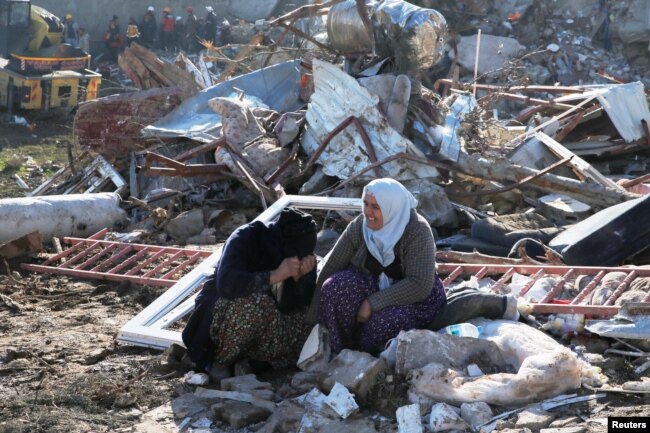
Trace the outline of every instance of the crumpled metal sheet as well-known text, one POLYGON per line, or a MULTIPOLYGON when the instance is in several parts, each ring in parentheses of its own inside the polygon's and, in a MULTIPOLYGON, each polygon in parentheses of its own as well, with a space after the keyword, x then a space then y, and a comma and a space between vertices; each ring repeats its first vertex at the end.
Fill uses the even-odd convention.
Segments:
MULTIPOLYGON (((386 118, 378 109, 378 97, 372 95, 353 78, 335 66, 323 61, 313 60, 313 72, 315 88, 306 116, 307 124, 301 139, 301 145, 308 155, 313 154, 328 134, 350 116, 358 117, 369 137, 379 161, 402 152, 423 156, 411 141, 401 135, 390 126, 386 118)), ((346 179, 370 164, 365 145, 358 131, 350 125, 332 139, 317 161, 323 168, 323 172, 330 176, 346 179)), ((415 162, 395 160, 382 166, 389 176, 399 180, 426 178, 436 178, 439 174, 435 168, 415 162)))
POLYGON ((631 142, 645 137, 645 132, 642 125, 641 120, 645 119, 650 125, 650 112, 646 98, 644 89, 644 85, 640 82, 635 82, 631 83, 607 85, 597 87, 592 91, 560 97, 555 99, 556 102, 561 102, 581 100, 596 96, 622 138, 627 142, 631 142))
POLYGON ((380 56, 395 56, 395 60, 401 72, 430 68, 442 58, 448 30, 446 21, 442 14, 432 9, 422 8, 400 0, 387 0, 378 5, 373 15, 374 19, 373 29, 374 27, 375 48, 380 56))
POLYGON ((238 89, 244 92, 244 99, 252 106, 259 106, 260 102, 277 112, 295 111, 303 104, 299 99, 300 62, 296 60, 271 66, 228 80, 206 89, 186 100, 176 109, 155 123, 144 128, 141 134, 151 137, 185 137, 206 143, 214 140, 220 136, 221 122, 219 115, 212 110, 208 104, 209 100, 216 97, 226 97, 235 95, 238 89))
POLYGON ((650 339, 650 303, 629 303, 622 306, 619 314, 608 320, 586 320, 585 329, 601 336, 612 338, 620 338, 645 340, 650 339), (633 311, 636 309, 640 311, 633 311))

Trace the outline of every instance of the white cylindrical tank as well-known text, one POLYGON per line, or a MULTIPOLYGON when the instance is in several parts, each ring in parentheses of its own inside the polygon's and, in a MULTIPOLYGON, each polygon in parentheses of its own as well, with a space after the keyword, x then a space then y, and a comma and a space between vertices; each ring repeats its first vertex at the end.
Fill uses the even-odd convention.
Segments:
POLYGON ((44 240, 48 241, 52 236, 61 237, 68 236, 87 237, 105 228, 113 229, 123 227, 128 223, 127 214, 120 206, 120 196, 115 193, 97 193, 93 194, 78 194, 32 197, 4 199, 0 200, 0 242, 12 240, 34 231, 39 231, 42 235, 44 240))

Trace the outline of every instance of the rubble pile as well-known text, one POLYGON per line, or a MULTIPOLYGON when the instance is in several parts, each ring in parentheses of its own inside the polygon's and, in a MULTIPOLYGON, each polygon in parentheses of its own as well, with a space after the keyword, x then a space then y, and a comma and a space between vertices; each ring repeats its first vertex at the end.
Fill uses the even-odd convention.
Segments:
MULTIPOLYGON (((324 211, 321 246, 331 218, 349 222, 348 199, 360 197, 360 188, 373 178, 390 177, 401 181, 419 200, 419 209, 436 232, 438 269, 447 288, 468 287, 512 296, 525 323, 482 319, 472 323, 483 330, 475 339, 418 330, 404 332, 379 356, 345 350, 331 360, 321 332, 314 330, 297 366, 303 369, 278 387, 249 374, 219 381, 205 373, 188 374, 184 393, 173 401, 172 422, 201 432, 218 423, 236 429, 252 426, 259 432, 393 431, 408 432, 466 430, 489 432, 514 428, 536 432, 585 427, 588 420, 556 421, 556 408, 602 398, 613 389, 648 391, 647 380, 612 386, 596 355, 630 352, 647 361, 650 243, 650 111, 647 104, 650 91, 650 29, 640 21, 646 2, 575 1, 560 9, 555 1, 445 2, 387 0, 373 4, 349 0, 304 6, 279 18, 229 30, 247 43, 208 48, 199 56, 179 56, 174 64, 135 44, 121 54, 119 64, 137 90, 81 104, 73 126, 79 144, 97 157, 70 171, 70 178, 32 192, 24 201, 63 203, 61 212, 48 215, 44 237, 90 236, 106 225, 128 243, 129 235, 157 246, 212 246, 255 215, 292 202, 324 211), (633 341, 592 353, 578 338, 586 334, 633 341), (124 203, 95 211, 86 205, 89 194, 100 192, 112 203, 120 195, 124 203), (377 397, 389 388, 397 394, 391 404, 377 397), (543 331, 574 344, 563 346, 543 331)), ((178 281, 171 289, 177 302, 123 327, 121 341, 161 349, 171 343, 146 327, 175 308, 208 274, 216 259, 212 255, 194 269, 163 270, 178 281)), ((0 234, 7 243, 39 228, 31 226, 20 232, 16 216, 5 220, 0 234)), ((133 431, 152 431, 165 425, 152 414, 133 431)), ((168 349, 162 366, 180 369, 181 356, 168 349)), ((2 204, 7 209, 23 205, 17 201, 2 204)), ((638 364, 637 378, 650 366, 638 364)))

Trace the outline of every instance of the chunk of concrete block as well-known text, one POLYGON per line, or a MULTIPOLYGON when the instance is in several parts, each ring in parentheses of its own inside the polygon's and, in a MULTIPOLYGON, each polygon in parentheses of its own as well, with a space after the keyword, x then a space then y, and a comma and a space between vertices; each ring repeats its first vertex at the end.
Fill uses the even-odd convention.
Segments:
POLYGON ((433 405, 429 417, 429 428, 433 433, 451 430, 465 430, 469 427, 460 416, 460 409, 445 403, 438 403, 433 405))
POLYGON ((301 371, 293 374, 291 378, 291 385, 292 387, 300 390, 307 391, 311 389, 317 385, 319 373, 315 372, 309 372, 301 371))
MULTIPOLYGON (((516 39, 486 34, 482 34, 480 41, 479 61, 477 65, 479 74, 484 74, 498 70, 511 58, 517 56, 525 47, 519 43, 516 39)), ((476 64, 476 49, 479 42, 476 34, 471 36, 461 36, 458 45, 458 62, 464 69, 473 71, 476 64)))
POLYGON ((293 433, 298 431, 300 421, 306 412, 305 408, 291 400, 283 400, 277 407, 268 419, 266 423, 257 433, 293 433))
POLYGON ((542 429, 548 427, 555 418, 555 415, 542 409, 536 408, 533 407, 519 413, 515 426, 518 428, 528 428, 534 433, 538 432, 542 429))
POLYGON ((329 343, 328 331, 324 326, 317 324, 312 329, 302 348, 297 364, 300 369, 304 371, 321 371, 329 362, 331 354, 331 349, 329 343))
POLYGON ((353 395, 349 392, 347 388, 339 383, 336 383, 325 400, 325 403, 335 411, 341 418, 345 419, 359 410, 359 407, 355 400, 353 395))
POLYGON ((375 383, 379 374, 388 372, 388 367, 386 363, 383 359, 378 359, 367 353, 344 349, 327 365, 326 370, 319 376, 319 382, 322 389, 329 393, 337 382, 344 386, 357 397, 358 401, 363 404, 366 400, 369 392, 375 383))
POLYGON ((202 399, 191 393, 187 393, 173 399, 171 403, 171 406, 175 417, 182 418, 196 414, 204 410, 209 409, 209 405, 202 399))
POLYGON ((271 411, 260 407, 254 406, 250 403, 235 401, 225 401, 213 405, 211 407, 214 418, 226 422, 233 428, 240 428, 259 422, 266 420, 271 415, 271 411))
POLYGON ((396 415, 398 426, 398 433, 423 433, 423 428, 421 418, 420 407, 417 403, 400 407, 396 410, 396 415))
POLYGON ((188 238, 198 235, 201 233, 204 227, 204 217, 202 209, 196 208, 182 213, 169 221, 165 226, 165 232, 175 240, 182 242, 186 242, 188 238))
POLYGON ((238 376, 222 379, 221 382, 221 389, 225 391, 236 391, 251 394, 252 396, 266 400, 272 401, 275 394, 270 383, 259 381, 254 374, 249 374, 247 375, 238 376))
POLYGON ((402 331, 398 336, 396 363, 395 370, 397 374, 405 376, 409 371, 423 367, 431 363, 438 363, 453 369, 462 370, 477 360, 482 360, 481 369, 485 366, 490 367, 484 371, 506 371, 506 363, 497 345, 490 341, 480 339, 460 338, 445 334, 441 334, 428 330, 413 330, 409 331, 402 331))
POLYGON ((314 388, 307 393, 296 398, 295 401, 301 404, 306 408, 313 411, 320 412, 326 407, 326 403, 327 395, 323 394, 318 388, 314 388))
POLYGON ((488 404, 484 402, 472 402, 470 403, 462 403, 460 409, 461 418, 472 427, 482 425, 488 422, 494 416, 492 410, 488 404))
POLYGON ((320 414, 307 413, 301 420, 300 426, 296 433, 312 433, 316 432, 321 433, 376 433, 376 429, 373 422, 367 419, 339 420, 334 420, 318 415, 320 414))

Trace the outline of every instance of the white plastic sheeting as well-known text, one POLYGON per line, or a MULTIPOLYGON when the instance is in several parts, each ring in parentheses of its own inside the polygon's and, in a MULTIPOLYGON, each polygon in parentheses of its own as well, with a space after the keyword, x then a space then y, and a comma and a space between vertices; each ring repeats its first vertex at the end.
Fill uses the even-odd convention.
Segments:
POLYGON ((579 94, 574 94, 561 97, 555 99, 556 102, 562 102, 586 99, 596 96, 622 138, 627 142, 631 142, 645 137, 645 132, 640 121, 644 120, 650 124, 650 112, 644 90, 644 85, 640 82, 635 82, 631 83, 611 85, 595 88, 591 91, 579 94))
MULTIPOLYGON (((599 371, 579 359, 575 353, 564 347, 542 332, 519 322, 478 320, 474 323, 483 327, 482 339, 486 339, 496 344, 504 358, 517 372, 489 374, 476 378, 465 377, 464 373, 436 361, 410 372, 411 387, 410 392, 411 400, 420 402, 428 400, 455 403, 479 401, 506 406, 525 404, 556 395, 580 387, 581 383, 600 384, 599 371)), ((398 337, 398 353, 401 341, 406 335, 402 334, 398 337)))
MULTIPOLYGON (((404 152, 422 156, 413 143, 401 135, 390 126, 386 118, 378 109, 379 98, 372 95, 353 78, 335 66, 324 61, 314 60, 313 69, 315 91, 312 96, 306 116, 307 124, 301 140, 301 145, 309 155, 313 154, 329 133, 350 116, 357 117, 367 133, 373 146, 376 156, 379 161, 396 154, 404 152)), ((349 126, 331 140, 317 162, 323 166, 323 173, 345 179, 371 164, 366 148, 360 134, 353 125, 349 126)), ((439 174, 435 168, 410 161, 397 160, 383 165, 386 175, 401 180, 420 178, 436 178, 439 174)))
POLYGON ((11 240, 38 230, 46 240, 56 237, 72 236, 81 237, 87 237, 105 228, 114 229, 127 221, 127 213, 119 207, 120 201, 120 195, 113 193, 98 193, 94 194, 78 194, 45 196, 25 198, 13 198, 0 200, 0 242, 11 240))
POLYGON ((303 103, 299 101, 299 93, 300 65, 299 61, 289 61, 258 70, 215 85, 204 90, 186 100, 173 111, 152 125, 145 127, 142 131, 143 135, 154 137, 185 137, 207 143, 220 137, 221 119, 208 105, 209 100, 216 97, 223 97, 238 96, 238 90, 243 91, 245 100, 252 106, 261 106, 260 102, 265 106, 278 112, 293 111, 299 108, 303 103))

